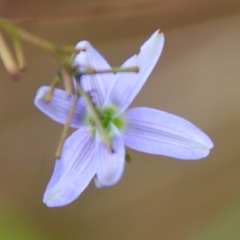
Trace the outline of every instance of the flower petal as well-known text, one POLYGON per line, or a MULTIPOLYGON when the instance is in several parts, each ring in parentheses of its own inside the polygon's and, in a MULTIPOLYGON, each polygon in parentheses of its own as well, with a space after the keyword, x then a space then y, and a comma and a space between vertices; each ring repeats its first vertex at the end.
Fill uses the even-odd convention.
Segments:
POLYGON ((181 159, 199 159, 205 157, 209 154, 209 150, 213 147, 213 144, 209 137, 193 124, 182 118, 163 111, 143 107, 141 108, 133 108, 126 111, 126 117, 127 127, 124 136, 124 141, 127 146, 136 150, 152 154, 158 154, 181 159))
POLYGON ((135 66, 139 67, 139 73, 120 73, 116 74, 116 79, 110 88, 108 94, 107 98, 104 105, 117 105, 119 110, 119 114, 125 111, 139 92, 152 71, 158 60, 161 54, 163 48, 164 42, 164 38, 163 34, 158 30, 143 44, 140 50, 139 54, 133 56, 124 63, 121 67, 130 67, 135 66))
POLYGON ((109 152, 104 143, 100 138, 100 135, 96 136, 96 153, 95 153, 97 165, 97 179, 95 182, 96 187, 109 186, 116 184, 120 179, 122 176, 124 170, 125 160, 125 149, 122 137, 116 128, 115 127, 114 132, 115 132, 112 141, 112 146, 113 152, 109 152))
POLYGON ((63 148, 61 158, 57 160, 55 166, 53 174, 47 186, 46 190, 44 194, 43 201, 48 207, 55 207, 67 205, 77 198, 84 190, 86 188, 96 172, 96 165, 94 155, 95 144, 93 138, 91 138, 90 131, 87 127, 82 127, 71 135, 66 141, 63 148))
MULTIPOLYGON (((107 91, 111 82, 112 82, 114 78, 114 74, 112 73, 104 73, 106 74, 101 74, 83 75, 81 78, 81 83, 84 90, 86 92, 90 93, 92 96, 96 105, 101 107, 103 103, 107 93, 107 91)), ((104 58, 93 48, 89 42, 85 41, 80 41, 76 46, 76 48, 82 48, 86 49, 85 51, 81 51, 76 57, 74 61, 74 63, 77 67, 79 71, 83 71, 89 68, 96 70, 106 70, 111 69, 111 68, 104 58)))
MULTIPOLYGON (((72 106, 74 100, 74 96, 67 96, 66 92, 60 89, 55 88, 52 97, 51 101, 47 103, 44 101, 44 97, 47 93, 49 91, 50 87, 46 86, 41 86, 38 90, 34 100, 34 103, 37 108, 49 117, 55 121, 62 124, 65 124, 70 110, 72 106)), ((84 101, 80 98, 79 97, 78 103, 75 110, 70 126, 74 128, 78 128, 83 125, 81 119, 82 121, 82 117, 85 113, 84 101)))

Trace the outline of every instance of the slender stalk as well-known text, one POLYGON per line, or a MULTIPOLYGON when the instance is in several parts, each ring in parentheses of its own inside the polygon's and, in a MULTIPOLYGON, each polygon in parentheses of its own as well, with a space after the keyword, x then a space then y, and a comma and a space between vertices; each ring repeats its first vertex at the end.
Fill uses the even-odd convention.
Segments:
POLYGON ((85 72, 81 72, 74 70, 72 71, 71 74, 76 77, 81 77, 83 75, 101 74, 108 73, 113 73, 128 72, 132 72, 137 73, 139 70, 139 68, 135 66, 131 67, 128 67, 124 68, 118 67, 114 67, 110 69, 97 70, 90 68, 83 71, 85 72))
POLYGON ((72 77, 69 73, 69 71, 63 67, 62 66, 61 73, 63 82, 65 90, 68 96, 72 96, 70 95, 74 94, 74 87, 72 77))
POLYGON ((102 124, 100 120, 99 114, 97 110, 93 104, 91 100, 91 99, 88 94, 84 92, 82 88, 80 83, 77 81, 76 80, 77 84, 77 89, 79 93, 79 95, 81 95, 82 96, 86 103, 86 105, 90 113, 90 114, 93 119, 97 129, 98 130, 100 135, 105 143, 109 151, 111 152, 113 151, 112 149, 111 140, 108 135, 102 124))
POLYGON ((69 127, 75 110, 78 100, 78 95, 76 94, 72 105, 66 122, 63 129, 60 139, 55 155, 56 158, 60 158, 63 146, 68 134, 69 127))
POLYGON ((42 49, 43 49, 52 54, 58 59, 60 60, 64 60, 66 58, 65 54, 75 53, 76 54, 80 52, 81 51, 85 51, 85 49, 77 49, 73 46, 65 46, 57 47, 53 44, 50 42, 40 38, 16 26, 12 24, 8 21, 0 18, 0 28, 9 34, 13 38, 15 38, 17 34, 22 40, 30 43, 42 49))

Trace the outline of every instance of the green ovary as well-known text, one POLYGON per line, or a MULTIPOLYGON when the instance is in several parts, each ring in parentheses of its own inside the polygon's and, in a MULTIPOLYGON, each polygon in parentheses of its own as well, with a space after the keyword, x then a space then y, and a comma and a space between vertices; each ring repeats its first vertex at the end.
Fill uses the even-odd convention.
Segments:
MULTIPOLYGON (((110 133, 111 129, 111 124, 113 124, 121 131, 123 130, 126 124, 123 116, 114 117, 117 111, 116 108, 112 107, 109 107, 102 110, 101 109, 100 116, 100 120, 105 130, 109 133, 110 133)), ((95 127, 95 121, 94 123, 94 121, 91 117, 87 117, 85 120, 85 121, 87 124, 93 126, 91 127, 95 127)), ((92 133, 94 136, 95 128, 94 129, 92 133)))
POLYGON ((103 109, 101 113, 101 117, 100 118, 104 128, 108 131, 110 130, 110 127, 111 123, 115 125, 119 130, 122 130, 124 128, 125 124, 125 122, 123 116, 114 117, 117 111, 116 112, 116 108, 112 107, 108 107, 108 108, 103 109))

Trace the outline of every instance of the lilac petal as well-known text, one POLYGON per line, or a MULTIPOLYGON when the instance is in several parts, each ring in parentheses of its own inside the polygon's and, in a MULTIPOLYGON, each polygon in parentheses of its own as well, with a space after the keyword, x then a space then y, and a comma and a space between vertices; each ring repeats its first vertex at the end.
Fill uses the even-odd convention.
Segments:
MULTIPOLYGON (((34 103, 37 108, 49 117, 55 121, 62 124, 65 124, 74 100, 74 96, 67 96, 66 92, 60 89, 54 89, 54 90, 51 101, 47 103, 44 101, 44 97, 47 93, 49 91, 50 87, 46 86, 41 86, 38 90, 34 100, 34 103)), ((74 128, 78 128, 83 125, 82 120, 82 118, 85 113, 84 101, 80 98, 79 99, 70 126, 74 128)))
POLYGON ((105 106, 113 104, 113 105, 117 105, 119 110, 119 114, 125 111, 139 92, 152 71, 158 60, 161 54, 163 48, 164 42, 164 38, 163 34, 158 30, 143 44, 140 50, 139 54, 133 56, 124 63, 121 67, 130 67, 135 66, 139 67, 139 73, 120 73, 116 74, 116 77, 114 82, 110 88, 107 98, 104 104, 105 106))
POLYGON ((75 200, 84 190, 86 188, 96 172, 96 164, 94 156, 94 152, 95 146, 94 139, 91 138, 90 131, 87 127, 82 127, 82 128, 73 133, 66 141, 64 145, 61 158, 57 160, 55 166, 53 174, 47 186, 46 190, 44 194, 43 201, 48 207, 54 207, 63 206, 68 204, 75 200))
POLYGON ((194 125, 188 121, 178 116, 158 110, 143 107, 141 108, 133 108, 126 111, 126 117, 127 127, 124 134, 124 141, 127 146, 136 150, 152 154, 158 154, 175 158, 188 160, 193 159, 199 159, 207 156, 210 150, 213 146, 213 143, 207 135, 194 125))
MULTIPOLYGON (((106 73, 104 74, 83 75, 81 78, 81 83, 83 88, 85 92, 87 92, 92 96, 94 103, 98 106, 102 106, 103 103, 107 93, 110 83, 113 82, 114 77, 114 73, 106 73)), ((111 69, 111 68, 104 58, 93 48, 89 42, 85 41, 80 41, 76 46, 76 48, 83 48, 87 50, 85 51, 81 51, 76 57, 74 61, 74 63, 79 71, 83 71, 89 68, 96 70, 106 70, 111 69)))
POLYGON ((104 143, 100 138, 98 135, 96 139, 97 140, 96 145, 95 153, 96 159, 97 164, 98 162, 97 173, 97 180, 95 180, 95 183, 96 187, 111 186, 115 184, 119 181, 122 176, 124 170, 125 160, 125 149, 122 137, 118 131, 117 129, 113 130, 115 131, 114 135, 112 139, 112 146, 113 152, 109 152, 104 143))

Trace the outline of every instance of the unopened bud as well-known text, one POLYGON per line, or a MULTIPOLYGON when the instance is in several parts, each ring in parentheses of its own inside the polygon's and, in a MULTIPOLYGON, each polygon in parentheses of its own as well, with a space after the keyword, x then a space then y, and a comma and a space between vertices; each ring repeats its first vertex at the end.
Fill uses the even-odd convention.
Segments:
POLYGON ((0 31, 0 56, 4 65, 6 69, 12 77, 16 78, 18 76, 19 72, 17 65, 6 43, 0 31))
POLYGON ((21 41, 19 35, 17 35, 13 37, 13 45, 15 50, 17 61, 18 67, 20 71, 26 70, 25 69, 25 62, 22 46, 21 41))

